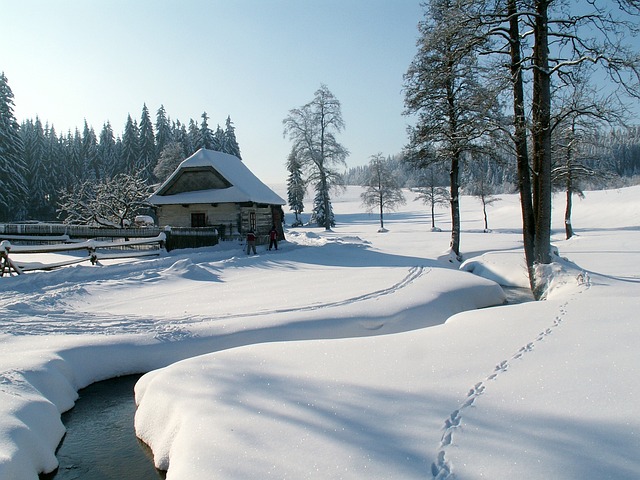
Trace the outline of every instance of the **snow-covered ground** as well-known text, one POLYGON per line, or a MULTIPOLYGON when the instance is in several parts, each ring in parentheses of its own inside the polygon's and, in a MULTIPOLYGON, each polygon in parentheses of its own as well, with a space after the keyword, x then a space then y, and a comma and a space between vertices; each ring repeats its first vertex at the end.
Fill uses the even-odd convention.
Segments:
POLYGON ((259 248, 258 256, 247 256, 235 242, 208 249, 172 252, 160 258, 98 266, 84 265, 0 280, 0 479, 32 479, 56 468, 55 449, 64 432, 59 414, 73 406, 77 390, 98 380, 135 372, 149 372, 136 385, 136 432, 153 449, 157 467, 168 470, 167 479, 361 478, 640 479, 640 317, 640 186, 617 191, 591 192, 574 206, 575 238, 563 241, 562 197, 557 197, 554 242, 562 258, 555 266, 554 287, 546 301, 501 306, 506 296, 497 284, 526 287, 517 196, 505 196, 489 210, 490 233, 484 233, 480 204, 474 198, 463 197, 461 247, 467 262, 460 268, 447 256, 449 212, 438 210, 440 233, 430 232, 431 221, 422 203, 410 201, 399 211, 385 216, 386 233, 378 233, 378 217, 361 213, 360 188, 352 187, 333 201, 338 225, 331 233, 320 229, 291 229, 277 252, 259 248))

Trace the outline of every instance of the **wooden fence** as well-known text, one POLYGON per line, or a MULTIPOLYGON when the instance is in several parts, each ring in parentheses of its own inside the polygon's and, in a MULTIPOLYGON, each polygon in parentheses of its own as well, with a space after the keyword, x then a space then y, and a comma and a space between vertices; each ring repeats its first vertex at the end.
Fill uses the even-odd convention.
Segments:
POLYGON ((197 228, 170 228, 162 229, 158 227, 130 228, 109 228, 59 224, 55 223, 35 224, 0 224, 0 240, 7 240, 27 244, 32 243, 37 244, 48 243, 53 244, 81 239, 86 240, 93 239, 102 240, 118 238, 126 240, 144 238, 153 238, 163 233, 166 237, 164 247, 167 251, 184 248, 194 248, 217 245, 220 239, 217 229, 213 227, 197 228))
MULTIPOLYGON (((9 240, 1 240, 0 245, 0 277, 21 274, 28 271, 37 270, 49 270, 73 264, 89 261, 94 265, 103 259, 134 258, 155 255, 160 255, 166 240, 166 236, 162 231, 156 237, 117 241, 97 241, 92 239, 79 242, 34 245, 34 236, 29 236, 25 239, 33 244, 26 245, 12 245, 9 240), (60 253, 86 250, 88 255, 68 258, 57 262, 48 263, 17 261, 11 258, 8 254, 29 254, 60 253), (135 249, 143 245, 145 249, 135 249)), ((12 235, 16 241, 25 240, 16 235, 12 235)))
POLYGON ((114 228, 94 227, 79 225, 69 225, 57 223, 47 223, 19 224, 0 224, 0 238, 7 238, 8 235, 41 237, 46 236, 59 236, 66 235, 72 238, 92 239, 93 238, 147 238, 157 236, 162 230, 158 227, 132 228, 114 228))
POLYGON ((16 274, 31 270, 46 270, 90 260, 94 264, 103 259, 127 258, 154 255, 159 255, 163 249, 170 251, 174 249, 195 248, 217 245, 220 239, 217 228, 171 228, 161 229, 157 227, 131 228, 107 228, 51 223, 35 223, 33 224, 0 224, 0 276, 16 274), (60 253, 86 250, 88 255, 67 259, 56 263, 46 264, 34 262, 17 262, 9 257, 9 253, 60 253))

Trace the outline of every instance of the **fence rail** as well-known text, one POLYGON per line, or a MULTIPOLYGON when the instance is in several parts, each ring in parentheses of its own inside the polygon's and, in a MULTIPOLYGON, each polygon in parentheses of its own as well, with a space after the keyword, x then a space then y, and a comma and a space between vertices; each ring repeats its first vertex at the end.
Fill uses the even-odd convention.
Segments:
POLYGON ((85 239, 102 237, 109 238, 117 237, 126 238, 147 238, 157 236, 162 230, 158 227, 130 228, 116 228, 94 227, 79 225, 71 225, 52 223, 39 223, 35 224, 0 224, 0 237, 4 239, 7 235, 30 236, 67 235, 72 238, 85 238, 85 239))
POLYGON ((55 243, 94 239, 111 239, 118 238, 126 240, 140 238, 154 238, 161 234, 166 235, 165 246, 166 250, 170 251, 175 249, 204 247, 218 244, 220 237, 218 230, 214 227, 190 228, 176 227, 162 229, 158 227, 128 228, 115 228, 93 227, 78 225, 71 225, 52 223, 35 224, 0 224, 0 241, 7 240, 22 244, 55 243))
POLYGON ((169 251, 176 249, 195 248, 217 245, 220 239, 219 232, 215 227, 193 228, 169 228, 161 229, 157 227, 131 228, 109 228, 59 224, 55 223, 36 223, 32 224, 0 224, 0 276, 18 274, 31 270, 47 270, 90 260, 93 264, 102 259, 128 258, 154 255, 158 255, 163 248, 169 251), (17 262, 9 257, 10 252, 16 254, 57 253, 87 249, 88 256, 71 258, 56 263, 44 264, 36 262, 17 262))
POLYGON ((89 261, 95 265, 100 259, 133 258, 160 254, 166 240, 166 235, 162 232, 155 237, 111 242, 105 241, 87 240, 82 242, 68 243, 60 243, 52 245, 13 245, 7 240, 0 241, 0 277, 7 275, 21 274, 27 271, 38 270, 49 270, 73 264, 89 261), (49 263, 17 261, 9 257, 9 253, 27 254, 60 253, 81 250, 87 250, 87 256, 70 258, 57 262, 49 263), (145 250, 130 249, 138 246, 147 246, 145 250), (130 248, 129 251, 112 252, 116 249, 130 248))

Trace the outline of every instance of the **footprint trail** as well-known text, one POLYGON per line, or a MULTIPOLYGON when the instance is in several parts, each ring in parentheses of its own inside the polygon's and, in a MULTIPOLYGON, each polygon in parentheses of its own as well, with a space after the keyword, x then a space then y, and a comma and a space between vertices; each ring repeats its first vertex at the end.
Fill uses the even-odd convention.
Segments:
POLYGON ((465 410, 473 406, 478 398, 485 393, 487 382, 495 380, 509 369, 514 361, 522 359, 527 354, 534 350, 536 343, 543 340, 562 324, 566 311, 567 302, 560 306, 560 312, 555 318, 551 327, 547 328, 538 334, 535 340, 524 345, 513 355, 509 359, 503 360, 496 365, 492 373, 483 380, 476 383, 468 392, 466 397, 461 403, 459 407, 455 410, 444 420, 443 431, 435 460, 431 463, 431 473, 434 480, 451 480, 455 477, 452 471, 452 466, 446 457, 446 451, 453 443, 455 438, 462 429, 462 422, 465 410))

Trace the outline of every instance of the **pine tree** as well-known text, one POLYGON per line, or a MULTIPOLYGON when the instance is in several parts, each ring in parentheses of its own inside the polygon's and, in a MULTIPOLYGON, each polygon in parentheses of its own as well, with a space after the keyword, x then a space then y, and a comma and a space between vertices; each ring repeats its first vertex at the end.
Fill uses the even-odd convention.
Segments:
POLYGON ((82 166, 83 164, 81 178, 84 180, 91 180, 93 181, 98 180, 101 168, 98 164, 97 145, 97 138, 92 127, 89 127, 85 119, 82 140, 82 148, 81 152, 82 166))
POLYGON ((182 146, 176 142, 172 142, 167 144, 161 153, 153 173, 159 182, 164 182, 174 171, 184 159, 183 155, 182 146))
POLYGON ((199 131, 198 148, 203 148, 212 150, 215 149, 215 143, 213 131, 209 127, 208 122, 209 118, 206 112, 203 112, 201 116, 202 120, 199 131))
POLYGON ((190 142, 190 139, 185 125, 178 120, 172 124, 172 133, 174 142, 180 145, 182 149, 183 160, 189 156, 193 153, 193 148, 190 142))
POLYGON ((155 134, 156 146, 156 158, 159 158, 161 153, 167 144, 174 141, 170 120, 167 118, 165 109, 163 105, 161 105, 156 114, 155 134))
POLYGON ((223 152, 233 155, 242 160, 239 144, 238 144, 235 133, 235 128, 231 120, 229 115, 226 120, 226 125, 224 135, 223 152))
POLYGON ((303 178, 302 169, 302 165, 298 160, 295 151, 292 151, 289 156, 286 167, 289 172, 287 183, 288 204, 295 215, 295 220, 292 226, 301 226, 302 222, 299 216, 304 210, 304 206, 303 202, 306 192, 306 185, 303 178))
POLYGON ((25 207, 28 191, 26 176, 27 170, 22 158, 23 152, 23 145, 20 133, 20 127, 13 114, 13 93, 3 71, 0 75, 0 200, 0 220, 6 221, 11 220, 18 220, 24 218, 26 211, 25 207))
POLYGON ((73 160, 71 155, 72 149, 71 132, 69 131, 65 134, 61 134, 58 139, 59 147, 59 156, 60 160, 57 169, 58 174, 57 183, 59 191, 66 190, 72 184, 73 168, 73 160))
POLYGON ((188 141, 186 145, 187 149, 187 156, 189 156, 196 152, 199 148, 204 148, 204 144, 202 140, 201 132, 194 119, 190 119, 187 132, 187 137, 188 141))
POLYGON ((28 191, 27 214, 28 218, 35 219, 42 218, 43 211, 41 209, 45 201, 48 185, 48 163, 46 157, 46 151, 44 130, 40 120, 37 116, 35 122, 31 121, 27 121, 23 122, 21 130, 24 148, 24 154, 23 158, 27 166, 28 173, 27 178, 28 191))
POLYGON ((135 174, 136 168, 139 164, 140 147, 139 146, 139 131, 137 126, 129 114, 128 116, 122 139, 122 146, 123 150, 122 153, 123 173, 135 174))
POLYGON ((321 183, 316 183, 315 186, 316 194, 314 198, 314 206, 310 222, 318 226, 323 226, 328 230, 335 225, 335 217, 333 211, 331 202, 329 197, 329 193, 327 189, 323 189, 321 183))
POLYGON ((109 178, 120 172, 118 171, 119 163, 116 154, 116 144, 112 128, 108 120, 103 126, 99 138, 99 142, 97 151, 98 161, 100 168, 96 178, 100 179, 109 178))
POLYGON ((46 205, 46 215, 42 220, 54 220, 56 217, 56 207, 58 203, 59 192, 64 188, 65 184, 64 158, 62 149, 63 145, 62 139, 58 137, 53 124, 49 127, 45 128, 45 140, 46 156, 49 166, 47 174, 48 175, 47 186, 45 195, 46 205))
POLYGON ((69 183, 67 184, 67 188, 71 187, 79 182, 84 182, 85 178, 84 173, 84 163, 82 159, 82 136, 77 128, 76 128, 72 136, 70 131, 69 134, 69 169, 70 173, 69 178, 69 183))
POLYGON ((228 153, 224 151, 224 132, 218 123, 215 133, 214 132, 213 139, 212 150, 228 153))
POLYGON ((154 131, 147 106, 144 103, 142 111, 139 132, 139 155, 138 166, 136 170, 140 177, 148 181, 152 180, 153 172, 157 159, 154 131))

